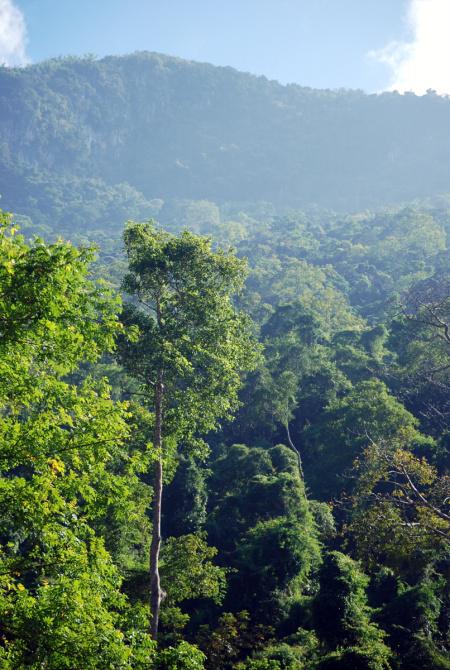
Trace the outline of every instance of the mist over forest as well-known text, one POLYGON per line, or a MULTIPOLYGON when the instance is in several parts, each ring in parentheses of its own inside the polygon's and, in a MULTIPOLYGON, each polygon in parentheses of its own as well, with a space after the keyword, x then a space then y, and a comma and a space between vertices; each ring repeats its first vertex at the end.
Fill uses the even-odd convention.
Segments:
POLYGON ((446 670, 450 663, 450 98, 430 90, 424 95, 316 89, 287 85, 234 70, 145 51, 126 56, 57 58, 22 68, 0 67, 0 666, 1 670, 446 670))

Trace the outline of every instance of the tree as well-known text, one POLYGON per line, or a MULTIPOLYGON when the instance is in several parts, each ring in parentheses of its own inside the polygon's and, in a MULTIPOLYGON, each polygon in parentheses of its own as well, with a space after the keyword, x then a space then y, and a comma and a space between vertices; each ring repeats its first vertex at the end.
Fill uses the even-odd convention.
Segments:
POLYGON ((154 666, 155 670, 204 670, 204 666, 205 656, 198 648, 183 641, 176 647, 168 647, 159 653, 154 666))
POLYGON ((340 670, 346 668, 354 668, 360 670, 382 670, 389 667, 390 650, 384 643, 384 634, 372 620, 374 612, 368 605, 366 591, 369 580, 361 571, 357 563, 340 552, 334 551, 327 554, 319 572, 320 590, 313 607, 315 628, 327 651, 318 667, 340 670))
POLYGON ((107 667, 126 670, 148 667, 154 645, 140 623, 129 625, 125 620, 131 611, 120 589, 121 577, 94 526, 112 507, 120 516, 133 515, 133 486, 139 484, 125 441, 128 434, 127 406, 111 401, 107 384, 88 377, 77 386, 69 380, 82 362, 95 361, 103 351, 111 350, 120 327, 117 314, 120 302, 103 285, 88 280, 87 275, 93 249, 77 249, 63 240, 49 245, 38 239, 29 244, 11 227, 9 217, 0 213, 0 492, 0 613, 1 623, 0 666, 6 670, 43 667, 53 670, 62 670, 77 667, 93 670, 107 667))
POLYGON ((317 344, 320 338, 320 324, 317 318, 299 302, 292 304, 284 305, 277 308, 272 316, 262 329, 261 333, 265 343, 265 352, 268 368, 271 374, 271 382, 269 386, 270 396, 272 400, 272 412, 274 420, 280 424, 285 430, 288 444, 297 456, 299 472, 304 479, 302 460, 299 448, 293 442, 290 429, 290 423, 294 416, 294 412, 298 405, 299 388, 305 376, 313 369, 318 357, 317 344))
POLYGON ((246 610, 234 614, 226 612, 220 616, 214 629, 208 624, 201 626, 198 635, 199 646, 207 655, 207 670, 232 670, 240 666, 235 665, 239 658, 245 657, 250 653, 257 650, 263 646, 268 638, 273 634, 273 628, 254 623, 246 610))
POLYGON ((226 586, 226 574, 224 569, 213 564, 212 560, 217 554, 217 549, 208 546, 202 534, 192 534, 168 539, 163 548, 161 567, 161 572, 164 576, 168 585, 168 599, 171 604, 176 604, 185 600, 200 598, 209 598, 218 603, 222 601, 226 586))
POLYGON ((163 498, 163 506, 164 510, 162 522, 165 536, 171 536, 175 537, 200 532, 205 524, 207 513, 208 487, 207 483, 208 471, 198 463, 196 459, 180 457, 174 477, 169 486, 165 487, 163 498))
POLYGON ((350 492, 355 483, 351 476, 351 469, 355 460, 363 454, 371 439, 375 441, 388 441, 393 445, 403 445, 408 442, 410 447, 425 452, 434 449, 434 440, 418 432, 418 421, 389 391, 386 385, 374 378, 354 385, 345 396, 331 401, 315 425, 307 427, 304 434, 305 440, 305 450, 309 458, 310 468, 306 470, 313 493, 322 499, 329 499, 341 495, 343 491, 350 492))
POLYGON ((386 603, 378 616, 379 621, 388 634, 388 641, 400 662, 398 667, 410 670, 449 670, 450 666, 449 631, 448 618, 445 613, 448 603, 448 594, 444 582, 448 583, 448 575, 438 580, 432 574, 409 588, 400 582, 397 594, 386 603))
POLYGON ((288 446, 279 445, 270 449, 250 448, 243 445, 233 445, 212 464, 210 513, 207 526, 212 543, 219 548, 221 560, 232 568, 225 605, 230 611, 247 610, 255 620, 273 624, 283 618, 293 602, 307 590, 314 567, 318 564, 320 552, 315 525, 305 494, 305 484, 299 473, 296 455, 288 446))
POLYGON ((427 566, 445 558, 450 548, 450 476, 440 475, 435 467, 429 464, 425 458, 419 458, 409 451, 407 442, 402 448, 381 440, 371 443, 356 466, 358 481, 353 498, 353 510, 351 526, 360 555, 372 566, 382 558, 384 563, 405 570, 407 566, 420 573, 427 566))
POLYGON ((402 315, 393 321, 391 340, 399 359, 394 373, 402 380, 402 391, 408 406, 415 415, 419 417, 425 429, 435 435, 439 435, 448 427, 450 415, 450 278, 445 269, 437 270, 434 277, 416 283, 403 296, 401 309, 402 315))
POLYGON ((198 438, 217 427, 219 419, 230 417, 237 404, 237 394, 240 384, 240 373, 252 367, 255 355, 248 322, 233 306, 232 297, 241 289, 245 273, 245 262, 236 258, 232 251, 212 250, 210 240, 185 232, 177 236, 156 229, 154 224, 128 224, 124 237, 129 267, 123 286, 133 299, 124 308, 123 318, 125 323, 136 326, 138 335, 132 340, 123 339, 119 344, 120 359, 126 369, 140 381, 145 400, 154 415, 153 446, 157 456, 154 479, 152 543, 150 552, 151 630, 153 638, 157 637, 160 606, 164 594, 160 586, 159 559, 161 540, 161 511, 164 459, 180 444, 199 450, 203 442, 198 438))

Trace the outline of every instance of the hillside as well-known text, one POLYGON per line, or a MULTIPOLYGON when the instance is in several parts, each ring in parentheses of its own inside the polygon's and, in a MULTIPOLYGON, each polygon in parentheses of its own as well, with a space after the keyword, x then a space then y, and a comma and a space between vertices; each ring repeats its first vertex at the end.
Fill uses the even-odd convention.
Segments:
POLYGON ((270 202, 277 208, 305 208, 316 206, 348 211, 401 202, 450 191, 450 100, 431 93, 422 97, 392 93, 371 96, 359 91, 323 91, 281 84, 227 68, 191 62, 152 53, 138 53, 130 56, 93 59, 60 58, 21 69, 0 69, 0 189, 3 207, 31 216, 36 223, 95 229, 121 225, 125 216, 148 217, 155 213, 163 200, 186 199, 225 202, 270 202))

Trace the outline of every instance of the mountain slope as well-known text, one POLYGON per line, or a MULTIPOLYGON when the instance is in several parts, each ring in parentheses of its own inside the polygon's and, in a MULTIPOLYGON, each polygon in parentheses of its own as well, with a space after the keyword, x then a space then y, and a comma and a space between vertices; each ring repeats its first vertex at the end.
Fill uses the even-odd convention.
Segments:
POLYGON ((85 201, 86 181, 94 180, 98 188, 107 190, 125 182, 135 189, 144 213, 151 210, 150 200, 182 198, 224 201, 266 201, 289 207, 323 206, 339 210, 353 210, 433 195, 450 190, 450 100, 431 93, 422 97, 395 94, 367 95, 358 91, 320 91, 293 85, 286 86, 228 68, 196 63, 151 53, 140 53, 128 56, 93 59, 57 59, 21 69, 0 69, 0 187, 4 206, 32 215, 35 209, 42 211, 60 189, 68 188, 80 203, 85 201), (43 189, 51 192, 44 197, 39 195, 43 189))

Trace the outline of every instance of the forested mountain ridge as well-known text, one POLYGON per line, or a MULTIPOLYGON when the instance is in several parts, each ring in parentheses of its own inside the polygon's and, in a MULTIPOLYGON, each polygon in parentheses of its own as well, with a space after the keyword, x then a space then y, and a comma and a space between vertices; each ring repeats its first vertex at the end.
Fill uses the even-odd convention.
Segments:
POLYGON ((145 52, 121 57, 56 59, 20 69, 0 69, 0 188, 7 208, 31 215, 42 208, 42 191, 46 190, 64 202, 68 196, 86 201, 97 190, 100 199, 129 204, 140 213, 152 211, 150 200, 182 198, 218 201, 270 201, 277 206, 303 208, 313 205, 347 211, 393 203, 448 192, 450 181, 450 100, 432 92, 422 97, 392 93, 367 95, 360 91, 315 90, 295 85, 287 86, 226 67, 218 67, 145 52))

